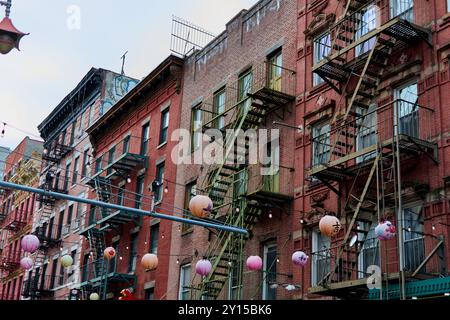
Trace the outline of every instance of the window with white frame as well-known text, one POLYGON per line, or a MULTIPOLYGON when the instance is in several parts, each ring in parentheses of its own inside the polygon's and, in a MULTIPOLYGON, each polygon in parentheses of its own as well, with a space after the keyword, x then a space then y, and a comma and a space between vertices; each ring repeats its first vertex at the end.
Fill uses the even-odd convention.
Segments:
POLYGON ((314 230, 312 234, 312 286, 318 285, 330 271, 330 265, 331 259, 330 252, 331 242, 330 238, 325 236, 318 230, 314 230))
MULTIPOLYGON (((379 10, 378 6, 370 5, 360 13, 359 21, 356 33, 356 40, 362 37, 367 34, 371 31, 377 28, 378 24, 378 20, 379 10)), ((375 37, 372 38, 355 47, 355 52, 356 56, 361 55, 371 50, 375 43, 375 37)))
POLYGON ((408 21, 413 22, 414 20, 414 12, 413 10, 414 0, 390 0, 390 4, 391 18, 398 17, 399 17, 408 21))
MULTIPOLYGON (((357 151, 373 146, 377 143, 377 104, 373 104, 366 110, 360 108, 356 109, 361 116, 357 121, 359 128, 357 136, 357 151)), ((358 163, 374 158, 377 152, 372 152, 356 159, 358 163)))
POLYGON ((374 223, 369 227, 368 222, 358 226, 361 230, 365 230, 369 229, 367 236, 362 233, 358 233, 358 241, 364 241, 361 251, 359 255, 359 268, 358 278, 368 278, 368 272, 367 274, 368 267, 374 265, 379 266, 380 264, 379 246, 380 242, 376 237, 375 232, 376 224, 374 223))
POLYGON ((330 153, 330 124, 326 122, 321 122, 321 123, 314 125, 312 129, 312 137, 313 141, 312 146, 312 163, 314 166, 326 163, 329 161, 330 153))
MULTIPOLYGON (((316 65, 329 55, 331 51, 331 38, 330 33, 325 33, 315 39, 313 45, 313 64, 316 65)), ((314 73, 313 76, 313 86, 316 86, 324 82, 323 80, 318 74, 314 73)))
MULTIPOLYGON (((405 262, 405 268, 409 271, 415 271, 425 259, 424 220, 423 206, 419 203, 417 204, 405 205, 403 210, 404 230, 404 240, 405 262)), ((419 272, 425 272, 426 266, 423 266, 419 272)))
POLYGON ((231 269, 229 281, 229 288, 228 292, 229 300, 239 300, 241 297, 241 291, 242 286, 240 284, 240 276, 239 278, 240 268, 239 263, 233 263, 231 269))
POLYGON ((179 293, 178 298, 180 300, 189 300, 189 296, 190 288, 189 290, 190 285, 191 271, 191 264, 187 264, 180 267, 179 293))
POLYGON ((276 244, 269 244, 264 246, 264 255, 263 268, 265 271, 263 285, 263 300, 276 300, 277 283, 277 263, 278 259, 277 254, 277 248, 276 244))

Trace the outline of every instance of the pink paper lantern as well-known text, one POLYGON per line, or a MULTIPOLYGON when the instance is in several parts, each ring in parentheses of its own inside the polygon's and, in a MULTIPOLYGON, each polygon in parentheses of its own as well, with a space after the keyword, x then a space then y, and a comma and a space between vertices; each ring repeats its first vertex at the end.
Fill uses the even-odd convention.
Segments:
POLYGON ((292 256, 292 261, 295 265, 303 267, 306 266, 309 257, 303 252, 301 251, 296 251, 298 252, 294 252, 292 256))
POLYGON ((333 237, 333 236, 337 235, 341 228, 341 226, 340 222, 338 218, 334 216, 326 215, 320 220, 319 224, 319 228, 322 234, 329 237, 333 237))
POLYGON ((213 204, 211 199, 207 196, 201 195, 197 195, 190 200, 189 205, 189 209, 195 217, 200 218, 204 218, 208 217, 211 213, 213 208, 213 204))
POLYGON ((24 237, 21 242, 22 249, 26 252, 30 253, 34 253, 39 247, 40 246, 40 242, 38 238, 34 235, 28 235, 24 237))
POLYGON ((151 271, 156 270, 158 266, 158 257, 154 254, 152 254, 148 253, 143 256, 141 260, 141 265, 146 269, 144 270, 151 271))
POLYGON ((33 261, 32 259, 28 257, 25 257, 21 259, 20 263, 20 267, 24 270, 30 270, 33 266, 33 261))
POLYGON ((375 234, 379 240, 383 241, 386 240, 390 240, 394 238, 396 233, 396 229, 394 225, 389 221, 385 221, 378 224, 378 225, 375 229, 375 234))
POLYGON ((196 265, 196 273, 202 276, 206 276, 207 275, 211 272, 212 268, 211 262, 209 260, 203 259, 201 260, 199 260, 196 265))
POLYGON ((251 256, 247 259, 246 264, 248 269, 252 271, 257 271, 261 270, 263 266, 263 262, 261 257, 257 256, 251 256))
POLYGON ((116 253, 115 249, 113 247, 109 247, 104 250, 104 256, 107 260, 111 260, 112 259, 115 257, 116 253))

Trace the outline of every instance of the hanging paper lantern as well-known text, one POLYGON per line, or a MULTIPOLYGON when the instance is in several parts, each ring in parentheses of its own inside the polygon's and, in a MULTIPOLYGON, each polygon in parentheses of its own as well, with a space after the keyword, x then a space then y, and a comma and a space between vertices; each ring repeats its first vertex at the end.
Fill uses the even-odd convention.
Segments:
POLYGON ((329 237, 335 236, 340 231, 341 227, 341 226, 340 222, 338 218, 334 216, 326 215, 320 220, 319 224, 319 228, 322 234, 329 237))
POLYGON ((205 218, 209 216, 211 213, 213 208, 213 204, 211 199, 207 196, 201 195, 197 195, 190 200, 189 205, 189 209, 195 217, 201 218, 205 218))
POLYGON ((104 250, 104 256, 107 260, 111 260, 112 259, 115 257, 116 253, 115 249, 113 247, 109 247, 104 250))
POLYGON ((263 262, 261 257, 257 256, 251 256, 247 258, 246 264, 247 268, 252 271, 257 271, 261 270, 263 266, 263 262))
POLYGON ((40 242, 38 238, 34 235, 28 235, 24 237, 21 242, 22 249, 26 252, 30 253, 34 253, 40 246, 40 242))
POLYGON ((67 268, 73 265, 73 258, 69 255, 64 255, 61 259, 61 265, 65 268, 67 268))
POLYGON ((148 253, 149 254, 146 254, 142 257, 141 264, 146 270, 151 271, 155 270, 158 266, 158 259, 156 255, 148 253))
POLYGON ((96 293, 91 293, 89 297, 89 300, 93 300, 93 301, 101 299, 100 298, 100 296, 96 293))
POLYGON ((392 223, 388 221, 384 221, 384 222, 379 223, 377 227, 375 229, 375 234, 379 240, 390 240, 395 237, 396 232, 396 228, 395 227, 392 223))
POLYGON ((24 270, 30 270, 33 266, 33 261, 32 259, 28 257, 25 257, 21 259, 20 263, 20 267, 24 270))
POLYGON ((292 256, 292 261, 295 265, 303 267, 306 266, 307 263, 309 258, 305 253, 301 251, 296 251, 298 252, 294 252, 292 256))
POLYGON ((203 260, 199 260, 196 264, 196 273, 202 276, 206 276, 207 275, 211 272, 212 268, 212 265, 210 261, 205 259, 201 259, 203 260))

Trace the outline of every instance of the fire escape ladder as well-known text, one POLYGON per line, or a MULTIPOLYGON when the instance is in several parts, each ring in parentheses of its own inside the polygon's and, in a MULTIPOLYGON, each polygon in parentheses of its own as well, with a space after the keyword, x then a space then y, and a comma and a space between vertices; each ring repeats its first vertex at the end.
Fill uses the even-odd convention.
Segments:
MULTIPOLYGON (((247 240, 247 237, 223 231, 221 231, 209 249, 206 257, 212 261, 212 270, 209 275, 205 277, 199 287, 200 293, 200 298, 213 299, 217 299, 227 281, 230 281, 230 272, 234 264, 238 264, 236 269, 232 269, 237 272, 237 276, 242 275, 243 267, 243 259, 242 255, 244 246, 247 240)), ((240 209, 236 214, 230 214, 226 222, 241 227, 251 230, 257 222, 258 217, 262 214, 262 209, 258 204, 245 201, 245 207, 240 209)))
POLYGON ((91 284, 99 289, 95 292, 97 292, 103 300, 107 287, 107 272, 106 268, 108 267, 105 261, 104 256, 104 251, 106 248, 104 236, 103 232, 97 229, 93 228, 88 231, 88 237, 92 260, 92 264, 93 278, 88 280, 95 280, 96 283, 91 284))
MULTIPOLYGON (((368 201, 367 196, 374 177, 378 168, 381 156, 379 153, 374 160, 371 170, 367 178, 364 188, 359 197, 352 194, 348 197, 347 204, 353 197, 357 202, 357 203, 350 221, 347 225, 346 229, 347 229, 342 243, 337 252, 334 269, 330 273, 328 279, 328 283, 331 283, 334 279, 336 273, 338 273, 339 279, 348 272, 352 272, 357 265, 358 261, 359 249, 353 254, 347 254, 347 260, 345 260, 345 253, 349 252, 346 248, 352 233, 364 233, 364 239, 367 234, 369 230, 360 230, 358 227, 354 228, 356 223, 359 221, 365 221, 369 222, 370 220, 360 216, 365 202, 368 201)), ((359 241, 360 248, 362 248, 364 244, 364 240, 359 241)))

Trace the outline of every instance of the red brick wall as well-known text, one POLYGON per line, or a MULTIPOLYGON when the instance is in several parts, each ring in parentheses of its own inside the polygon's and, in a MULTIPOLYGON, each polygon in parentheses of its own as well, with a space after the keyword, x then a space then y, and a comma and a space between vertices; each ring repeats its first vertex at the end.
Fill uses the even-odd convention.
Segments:
MULTIPOLYGON (((271 9, 261 18, 259 25, 253 24, 256 20, 257 14, 257 7, 250 9, 250 13, 241 12, 226 25, 226 31, 217 38, 226 40, 216 40, 214 45, 205 49, 198 54, 199 62, 195 64, 196 55, 189 57, 186 62, 184 82, 184 91, 182 109, 181 127, 190 130, 191 120, 191 109, 194 103, 206 98, 222 86, 236 83, 239 74, 249 67, 263 63, 270 51, 282 46, 283 62, 283 67, 290 69, 295 68, 296 58, 296 0, 270 1, 271 9), (252 16, 252 28, 247 29, 244 17, 252 16)), ((293 216, 291 212, 273 213, 273 219, 268 219, 268 212, 264 212, 262 217, 254 229, 254 237, 247 244, 244 255, 245 259, 251 255, 261 255, 264 241, 271 239, 277 244, 279 250, 280 262, 277 267, 277 272, 287 274, 292 273, 292 266, 290 262, 290 256, 292 252, 292 242, 287 240, 292 230, 290 221, 293 216)), ((192 257, 177 256, 171 258, 168 298, 177 300, 179 287, 179 266, 191 261, 191 280, 194 279, 196 262, 203 256, 208 247, 208 231, 200 227, 193 227, 193 232, 182 235, 174 227, 172 245, 172 252, 176 255, 188 255, 192 257), (198 257, 194 256, 195 250, 199 253, 198 257), (176 263, 177 257, 181 263, 176 263)), ((293 164, 293 130, 277 126, 280 130, 281 141, 280 148, 280 161, 282 166, 291 168, 293 164)), ((181 186, 197 179, 197 187, 202 189, 202 183, 207 166, 206 165, 201 173, 199 165, 181 165, 178 170, 177 181, 181 186)), ((261 278, 261 273, 244 273, 244 298, 261 298, 260 290, 261 278)), ((272 122, 276 120, 293 125, 294 120, 292 106, 282 119, 273 116, 269 117, 262 128, 273 128, 272 122)), ((185 188, 177 185, 176 207, 184 207, 184 201, 185 188)), ((282 288, 278 292, 278 298, 288 297, 287 291, 282 288)), ((278 282, 290 282, 279 275, 278 282)), ((227 289, 222 291, 222 298, 226 297, 227 289)), ((198 274, 194 280, 194 284, 199 282, 198 274)), ((297 169, 294 174, 298 174, 297 169)))

